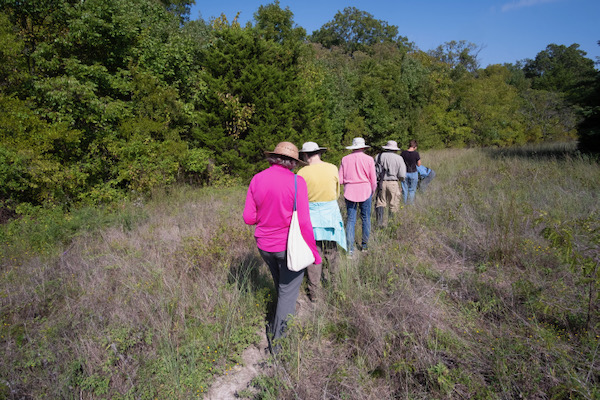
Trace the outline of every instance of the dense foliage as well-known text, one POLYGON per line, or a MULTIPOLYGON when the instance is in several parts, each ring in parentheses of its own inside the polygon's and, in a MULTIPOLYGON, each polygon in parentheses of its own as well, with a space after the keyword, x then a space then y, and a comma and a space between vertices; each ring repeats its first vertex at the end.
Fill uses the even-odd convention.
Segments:
POLYGON ((310 36, 293 22, 293 13, 276 2, 258 8, 253 23, 243 27, 235 20, 189 21, 189 0, 52 0, 0 0, 0 10, 0 200, 1 218, 32 206, 108 203, 123 196, 140 194, 177 181, 209 184, 216 181, 246 179, 264 166, 262 152, 284 139, 299 143, 310 139, 330 148, 334 161, 354 136, 362 136, 375 146, 392 138, 403 144, 416 137, 424 148, 479 146, 503 146, 576 137, 579 125, 584 145, 597 148, 599 75, 592 62, 576 43, 568 47, 552 44, 534 58, 518 64, 494 65, 481 69, 477 60, 477 47, 463 41, 450 41, 427 53, 419 50, 396 27, 354 7, 346 8, 310 36))

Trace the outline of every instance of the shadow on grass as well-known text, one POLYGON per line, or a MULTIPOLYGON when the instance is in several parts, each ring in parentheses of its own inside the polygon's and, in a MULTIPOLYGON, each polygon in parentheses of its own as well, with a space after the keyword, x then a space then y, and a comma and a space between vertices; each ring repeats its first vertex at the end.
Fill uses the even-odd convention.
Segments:
POLYGON ((258 255, 253 253, 249 253, 244 256, 233 260, 229 273, 229 283, 237 285, 238 290, 249 290, 254 294, 267 287, 271 295, 272 301, 267 304, 266 317, 266 322, 271 321, 274 315, 276 306, 276 291, 272 277, 266 268, 261 268, 264 264, 263 259, 258 255))
POLYGON ((236 284, 238 289, 243 291, 248 290, 253 293, 256 293, 267 288, 270 294, 270 300, 266 304, 264 323, 264 333, 268 341, 268 347, 271 351, 271 337, 272 322, 275 315, 277 303, 277 292, 272 277, 267 268, 260 268, 265 265, 262 258, 258 255, 254 253, 248 253, 241 257, 233 260, 229 273, 229 284, 236 284))
POLYGON ((270 275, 263 271, 261 271, 261 266, 264 262, 261 257, 253 253, 249 253, 241 257, 233 260, 229 272, 229 284, 237 283, 238 289, 243 290, 249 288, 252 292, 256 292, 266 287, 273 291, 275 290, 272 280, 270 275))
POLYGON ((483 151, 492 158, 517 157, 532 159, 565 159, 582 155, 577 148, 577 141, 571 142, 536 144, 523 146, 506 148, 487 148, 483 151))

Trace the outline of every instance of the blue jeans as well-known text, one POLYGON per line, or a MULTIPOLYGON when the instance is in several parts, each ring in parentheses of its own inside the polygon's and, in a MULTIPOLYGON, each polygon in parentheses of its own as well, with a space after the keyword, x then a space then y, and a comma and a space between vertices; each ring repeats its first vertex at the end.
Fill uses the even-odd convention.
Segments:
POLYGON ((354 248, 355 226, 356 224, 357 210, 360 209, 362 224, 362 249, 366 251, 371 227, 371 220, 370 220, 372 196, 371 195, 368 199, 362 202, 353 202, 345 199, 347 211, 346 232, 347 243, 349 252, 353 252, 354 248))
POLYGON ((414 202, 418 181, 418 172, 412 172, 410 173, 406 173, 406 177, 404 181, 402 181, 402 188, 404 203, 407 204, 413 204, 414 202))

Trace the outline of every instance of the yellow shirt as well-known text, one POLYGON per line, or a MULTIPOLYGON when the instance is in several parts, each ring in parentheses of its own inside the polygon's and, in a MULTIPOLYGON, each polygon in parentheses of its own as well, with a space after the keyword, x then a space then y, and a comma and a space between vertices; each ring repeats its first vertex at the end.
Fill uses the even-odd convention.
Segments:
POLYGON ((298 171, 298 175, 302 176, 305 180, 307 185, 309 202, 326 202, 336 200, 339 196, 340 190, 338 170, 336 166, 330 163, 322 162, 303 167, 298 171))

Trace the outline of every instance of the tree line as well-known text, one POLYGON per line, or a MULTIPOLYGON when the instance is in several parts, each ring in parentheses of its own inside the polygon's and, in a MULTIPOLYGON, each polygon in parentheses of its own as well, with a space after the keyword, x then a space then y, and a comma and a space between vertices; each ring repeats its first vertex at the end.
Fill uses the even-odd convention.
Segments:
POLYGON ((281 8, 278 1, 258 7, 253 22, 242 26, 235 19, 189 20, 190 0, 0 0, 0 208, 5 215, 41 206, 71 207, 76 204, 106 204, 125 196, 150 192, 155 187, 180 182, 203 184, 232 181, 243 182, 265 166, 262 151, 285 139, 299 144, 310 139, 330 148, 331 162, 339 160, 353 137, 362 136, 372 145, 380 145, 393 138, 402 144, 415 137, 422 149, 476 146, 507 146, 535 142, 578 138, 583 150, 598 151, 600 77, 594 64, 578 46, 550 44, 532 59, 481 68, 477 59, 478 47, 464 41, 449 41, 430 51, 422 51, 399 33, 399 28, 353 7, 347 7, 311 35, 295 23, 290 8, 281 8))

